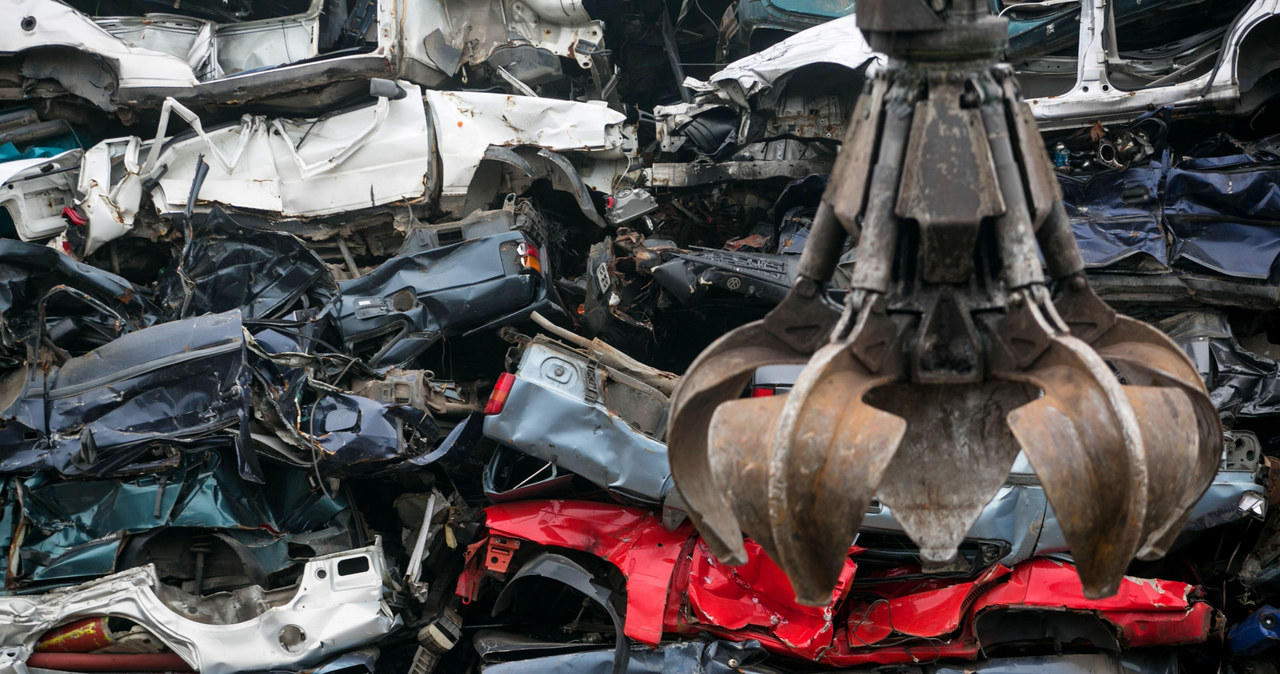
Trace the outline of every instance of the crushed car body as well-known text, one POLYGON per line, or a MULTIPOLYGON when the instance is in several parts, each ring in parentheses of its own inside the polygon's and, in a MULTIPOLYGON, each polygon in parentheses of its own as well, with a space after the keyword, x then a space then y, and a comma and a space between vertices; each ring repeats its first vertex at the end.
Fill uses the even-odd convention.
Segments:
POLYGON ((547 74, 519 69, 506 62, 523 47, 547 57, 559 71, 559 57, 572 57, 581 69, 610 69, 607 60, 593 58, 592 52, 604 49, 602 24, 591 21, 579 3, 505 2, 484 11, 446 0, 419 3, 400 0, 342 3, 312 0, 259 8, 248 2, 227 10, 213 3, 194 3, 158 14, 148 2, 119 3, 116 15, 98 14, 99 8, 87 3, 64 4, 55 0, 26 0, 10 8, 19 19, 0 33, 9 100, 71 98, 75 103, 126 116, 160 108, 168 97, 193 106, 229 109, 235 99, 283 112, 300 112, 338 105, 361 91, 371 77, 401 77, 426 86, 438 86, 456 74, 461 65, 487 65, 526 87, 547 74))
POLYGON ((143 567, 42 596, 0 598, 0 611, 6 617, 3 637, 8 645, 31 650, 44 631, 72 619, 109 612, 140 624, 198 672, 230 672, 314 663, 333 653, 363 645, 396 628, 399 619, 390 615, 383 596, 386 571, 380 547, 374 546, 317 558, 308 563, 296 590, 266 594, 260 589, 204 598, 194 597, 169 589, 159 582, 153 567, 143 567), (15 636, 25 639, 25 643, 7 643, 15 636))
MULTIPOLYGON (((688 525, 669 532, 653 514, 617 506, 567 501, 530 502, 490 506, 485 523, 491 538, 480 543, 492 550, 499 535, 503 547, 525 549, 525 543, 586 551, 618 568, 627 579, 625 634, 641 642, 656 646, 664 634, 708 632, 717 636, 748 635, 772 652, 840 667, 869 663, 913 662, 918 648, 935 649, 946 657, 973 658, 982 646, 973 622, 985 611, 996 617, 1005 611, 1022 614, 1025 621, 1036 608, 1088 613, 1112 627, 1107 632, 1125 646, 1199 642, 1207 637, 1212 619, 1210 607, 1188 600, 1189 586, 1129 579, 1118 595, 1095 603, 1082 597, 1074 572, 1057 561, 1039 560, 1008 568, 996 564, 961 581, 925 580, 902 573, 877 578, 875 571, 860 581, 858 560, 864 552, 859 546, 852 549, 840 581, 827 607, 811 607, 795 604, 780 570, 755 546, 747 564, 732 568, 716 561, 688 525), (927 612, 911 608, 929 605, 927 612)), ((458 582, 459 594, 477 591, 487 569, 510 570, 510 558, 496 564, 479 548, 458 582)))
POLYGON ((1275 121, 1280 0, 893 0, 495 0, 11 0, 0 18, 0 674, 125 671, 351 674, 919 674, 1083 672, 1267 674, 1280 649, 1280 124, 1275 121), (705 412, 707 451, 690 453, 693 408, 705 412), (708 503, 719 500, 744 524, 728 534, 708 503), (899 375, 905 383, 864 392, 846 384, 899 375), (805 369, 813 353, 833 354, 834 370, 805 369), (785 457, 827 441, 847 451, 785 457), (711 381, 706 353, 734 376, 711 381), (1013 371, 1033 378, 983 389, 1013 371), (872 459, 865 470, 847 470, 852 453, 872 459))

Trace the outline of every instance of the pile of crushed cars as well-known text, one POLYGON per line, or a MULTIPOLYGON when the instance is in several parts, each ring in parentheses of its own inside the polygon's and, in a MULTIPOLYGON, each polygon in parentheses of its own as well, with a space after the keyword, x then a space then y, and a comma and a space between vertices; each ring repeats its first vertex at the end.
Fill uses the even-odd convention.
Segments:
MULTIPOLYGON (((76 671, 567 673, 1006 672, 1276 672, 1280 619, 1280 462, 1280 135, 1280 1, 990 0, 1011 25, 1008 55, 1043 130, 1093 284, 1114 307, 1160 326, 1195 360, 1228 431, 1220 469, 1168 557, 1134 564, 1114 597, 1085 598, 1052 509, 1023 457, 972 530, 953 565, 925 565, 887 507, 874 501, 828 605, 797 605, 785 575, 750 542, 745 566, 717 562, 686 518, 670 477, 663 434, 677 374, 715 337, 765 313, 785 295, 867 69, 878 67, 847 2, 760 0, 8 0, 0 24, 0 673, 76 671)), ((744 396, 786 392, 799 368, 761 367, 744 396)))

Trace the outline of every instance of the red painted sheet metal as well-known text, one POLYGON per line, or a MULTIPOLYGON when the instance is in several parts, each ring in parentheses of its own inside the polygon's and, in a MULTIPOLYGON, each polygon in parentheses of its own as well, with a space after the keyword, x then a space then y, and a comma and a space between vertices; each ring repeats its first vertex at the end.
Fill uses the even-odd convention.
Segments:
POLYGON ((485 536, 466 547, 464 555, 464 568, 456 581, 455 594, 462 598, 463 604, 468 604, 478 597, 486 569, 482 552, 487 547, 489 538, 485 536))
POLYGON ((1092 609, 1120 611, 1187 610, 1190 604, 1188 596, 1194 586, 1182 582, 1126 577, 1115 595, 1097 600, 1089 600, 1084 597, 1081 584, 1073 566, 1068 563, 1045 559, 1035 559, 1019 565, 1010 576, 1007 582, 987 593, 978 604, 978 608, 991 604, 1015 604, 1031 606, 1070 608, 1087 606, 1092 609))
POLYGON ((858 649, 874 647, 894 633, 893 610, 887 599, 860 599, 849 603, 845 628, 846 642, 849 649, 858 649))
POLYGON ((716 560, 701 540, 694 550, 687 588, 689 609, 692 621, 726 630, 759 630, 768 633, 785 645, 790 653, 813 659, 831 644, 834 634, 834 611, 840 600, 844 599, 856 568, 852 561, 847 559, 830 603, 824 607, 804 606, 793 602, 794 592, 789 581, 781 570, 753 540, 745 541, 748 561, 740 567, 731 567, 716 560))
POLYGON ((981 591, 993 583, 1001 581, 1009 572, 1007 568, 998 565, 986 570, 977 578, 971 581, 955 583, 949 586, 926 590, 887 599, 888 618, 895 634, 923 637, 937 637, 952 633, 959 629, 969 613, 968 609, 981 591))
POLYGON ((796 605, 789 581, 752 541, 747 541, 748 563, 736 568, 716 562, 688 524, 670 533, 652 512, 609 504, 567 501, 537 501, 498 505, 487 509, 490 532, 547 545, 587 551, 616 565, 627 579, 626 635, 654 646, 665 632, 689 634, 703 632, 730 639, 755 639, 772 652, 839 667, 872 664, 920 663, 943 659, 972 659, 980 653, 973 624, 979 613, 993 608, 1091 611, 1114 625, 1123 642, 1131 646, 1192 643, 1206 639, 1214 612, 1210 606, 1190 600, 1194 586, 1174 581, 1126 578, 1115 596, 1094 601, 1084 597, 1074 568, 1070 564, 1043 559, 1030 561, 1011 569, 996 565, 970 581, 931 579, 867 585, 854 595, 857 549, 853 549, 830 605, 818 608, 796 605))
POLYGON ((985 594, 975 605, 975 612, 989 607, 1011 605, 1055 609, 1096 611, 1116 627, 1122 642, 1129 646, 1165 645, 1199 643, 1206 639, 1211 626, 1213 611, 1209 605, 1190 600, 1196 586, 1176 581, 1125 577, 1115 596, 1094 600, 1085 599, 1076 570, 1071 565, 1051 560, 1037 559, 1018 565, 1007 582, 985 594))
POLYGON ((669 586, 680 551, 688 538, 693 535, 693 526, 687 523, 673 532, 667 531, 653 512, 602 503, 567 501, 530 501, 491 506, 486 509, 486 524, 491 532, 529 540, 540 544, 587 551, 616 565, 627 579, 626 635, 648 645, 657 645, 663 633, 663 621, 669 586))
POLYGON ((1104 616, 1118 628, 1122 643, 1132 647, 1167 645, 1194 644, 1204 642, 1212 628, 1216 611, 1207 603, 1200 602, 1192 605, 1185 615, 1169 612, 1163 613, 1141 612, 1104 612, 1104 616))

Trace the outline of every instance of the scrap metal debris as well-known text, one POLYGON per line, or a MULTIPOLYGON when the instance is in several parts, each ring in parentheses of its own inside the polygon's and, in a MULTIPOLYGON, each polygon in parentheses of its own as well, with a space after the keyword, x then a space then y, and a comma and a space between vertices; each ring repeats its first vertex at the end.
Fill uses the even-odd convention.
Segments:
POLYGON ((1280 4, 1275 0, 784 2, 777 0, 499 0, 11 0, 0 23, 0 674, 158 672, 762 674, 1016 672, 1274 672, 1280 627, 1280 124, 1280 4), (858 450, 865 472, 839 470, 850 454, 770 461, 780 414, 828 381, 802 368, 811 353, 850 353, 879 381, 900 370, 909 383, 808 408, 802 431, 858 450), (727 380, 707 380, 698 354, 734 329, 747 332, 727 380), (941 24, 968 26, 965 40, 938 42, 941 24), (1093 364, 1055 380, 1066 354, 1093 364), (806 332, 769 332, 781 314, 806 332), (934 66, 980 51, 957 71, 934 66))

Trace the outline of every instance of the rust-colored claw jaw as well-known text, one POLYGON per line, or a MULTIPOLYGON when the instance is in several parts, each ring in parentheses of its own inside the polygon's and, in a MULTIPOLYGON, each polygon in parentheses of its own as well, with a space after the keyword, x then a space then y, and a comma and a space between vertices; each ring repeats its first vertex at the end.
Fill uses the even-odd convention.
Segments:
POLYGON ((1074 556, 1087 597, 1112 595, 1131 559, 1161 557, 1182 527, 1189 512, 1212 479, 1222 450, 1220 426, 1202 382, 1184 352, 1156 329, 1117 314, 1094 296, 1082 279, 1070 279, 1055 306, 1031 295, 1002 321, 998 331, 1007 346, 996 364, 994 375, 1040 386, 1042 397, 1009 413, 1009 424, 1037 474, 1074 556), (1016 343, 1043 345, 1029 361, 1016 354, 1016 343))
POLYGON ((872 373, 851 355, 846 344, 830 344, 819 350, 801 374, 789 395, 726 402, 716 410, 709 432, 714 455, 712 462, 720 484, 735 492, 734 508, 741 524, 789 576, 800 604, 826 606, 884 469, 888 466, 906 430, 906 420, 861 402, 866 391, 898 376, 896 371, 872 373))
POLYGON ((742 531, 733 507, 744 495, 717 478, 708 449, 707 429, 717 408, 722 404, 739 396, 758 366, 770 364, 805 362, 806 354, 797 353, 778 341, 760 320, 733 330, 716 341, 695 360, 673 394, 671 418, 668 427, 669 460, 676 486, 692 520, 713 554, 726 563, 733 565, 745 563, 746 555, 742 540, 742 531))
POLYGON ((1148 462, 1150 514, 1144 528, 1145 536, 1137 557, 1148 560, 1163 557, 1176 538, 1184 521, 1216 473, 1223 451, 1222 425, 1204 383, 1188 356, 1166 335, 1148 324, 1117 314, 1090 289, 1082 275, 1068 279, 1054 304, 1073 334, 1088 343, 1126 382, 1125 388, 1138 419, 1146 446, 1152 448, 1152 459, 1148 462))
POLYGON ((1099 597, 1115 593, 1127 565, 1139 548, 1146 511, 1148 480, 1144 445, 1137 419, 1121 386, 1102 359, 1082 341, 1054 329, 1035 303, 1026 302, 1001 324, 1009 358, 997 360, 995 376, 1034 384, 1044 392, 1041 397, 1008 413, 1008 425, 1038 476, 1075 558, 1086 596, 1099 597), (1044 340, 1031 363, 1020 363, 1013 345, 1020 339, 1025 343, 1044 340))

